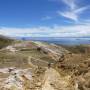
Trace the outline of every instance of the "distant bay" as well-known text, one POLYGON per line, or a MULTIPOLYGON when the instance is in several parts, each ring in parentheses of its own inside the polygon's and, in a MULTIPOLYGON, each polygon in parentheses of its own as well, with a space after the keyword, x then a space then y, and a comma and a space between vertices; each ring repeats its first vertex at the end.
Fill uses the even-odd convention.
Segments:
POLYGON ((81 37, 83 38, 70 37, 66 38, 65 36, 65 38, 59 37, 17 37, 17 39, 27 40, 40 41, 51 43, 59 44, 66 45, 73 45, 86 44, 90 44, 90 37, 81 37))

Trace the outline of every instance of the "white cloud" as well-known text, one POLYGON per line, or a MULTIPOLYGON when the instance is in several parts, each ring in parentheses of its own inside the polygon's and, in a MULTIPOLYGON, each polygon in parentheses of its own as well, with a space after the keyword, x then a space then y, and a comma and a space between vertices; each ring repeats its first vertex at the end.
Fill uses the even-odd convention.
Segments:
POLYGON ((69 6, 70 10, 71 8, 72 10, 76 8, 75 0, 61 0, 68 6, 69 6))
POLYGON ((29 28, 8 28, 2 27, 0 30, 0 34, 13 37, 19 36, 20 37, 90 37, 90 22, 88 22, 88 23, 75 25, 69 26, 59 26, 57 25, 56 27, 56 25, 52 27, 43 27, 29 28))
POLYGON ((68 18, 75 21, 78 21, 78 16, 73 12, 62 12, 58 11, 58 14, 64 16, 62 17, 68 18))
POLYGON ((76 21, 78 21, 79 17, 79 15, 83 13, 85 10, 89 9, 89 6, 80 7, 76 4, 76 0, 62 0, 66 5, 66 6, 70 8, 66 8, 68 9, 63 12, 59 11, 58 10, 58 14, 66 18, 76 21))

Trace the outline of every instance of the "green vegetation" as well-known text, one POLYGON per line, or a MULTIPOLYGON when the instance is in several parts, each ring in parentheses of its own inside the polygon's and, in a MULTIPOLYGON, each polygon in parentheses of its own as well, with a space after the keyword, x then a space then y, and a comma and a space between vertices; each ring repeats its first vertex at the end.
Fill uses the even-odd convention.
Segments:
POLYGON ((79 45, 75 46, 62 46, 71 52, 74 53, 78 53, 76 54, 81 53, 86 53, 87 49, 88 49, 87 46, 82 45, 79 45))
POLYGON ((22 50, 18 52, 22 54, 22 55, 31 56, 35 58, 38 58, 44 56, 44 54, 40 52, 35 49, 31 49, 27 50, 22 50))
POLYGON ((13 54, 13 53, 6 51, 0 51, 0 68, 5 67, 17 67, 24 68, 28 67, 27 57, 24 56, 18 53, 13 54))
POLYGON ((6 46, 11 44, 13 40, 11 39, 9 39, 5 37, 0 37, 0 49, 6 46))

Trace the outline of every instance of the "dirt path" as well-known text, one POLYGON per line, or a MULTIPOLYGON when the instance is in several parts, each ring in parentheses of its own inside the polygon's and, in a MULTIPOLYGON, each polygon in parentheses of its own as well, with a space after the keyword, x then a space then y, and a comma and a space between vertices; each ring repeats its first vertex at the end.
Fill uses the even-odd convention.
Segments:
POLYGON ((46 73, 45 74, 45 78, 44 76, 45 81, 43 82, 45 82, 42 88, 42 90, 54 90, 54 88, 50 85, 51 79, 53 76, 54 78, 54 74, 52 74, 54 70, 52 69, 47 69, 46 73))
POLYGON ((56 70, 51 68, 52 69, 48 69, 46 70, 44 80, 45 80, 43 86, 42 85, 42 90, 75 90, 73 86, 73 89, 70 85, 71 80, 69 79, 72 77, 68 76, 61 76, 56 70))

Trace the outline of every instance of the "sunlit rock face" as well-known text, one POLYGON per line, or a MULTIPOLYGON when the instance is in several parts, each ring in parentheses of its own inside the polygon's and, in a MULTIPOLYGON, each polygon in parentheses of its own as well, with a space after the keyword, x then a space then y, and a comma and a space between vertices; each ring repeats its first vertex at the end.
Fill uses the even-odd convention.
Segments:
POLYGON ((25 80, 29 80, 28 81, 32 80, 32 74, 30 69, 25 69, 11 68, 6 68, 8 69, 4 68, 6 69, 2 69, 1 68, 0 73, 5 74, 9 74, 7 77, 3 78, 2 79, 1 85, 0 86, 1 90, 7 89, 6 90, 10 89, 13 90, 11 89, 15 90, 13 89, 16 88, 16 90, 25 90, 23 89, 25 81, 25 80))
POLYGON ((6 74, 10 73, 9 74, 6 78, 2 78, 2 81, 0 85, 0 90, 48 90, 52 89, 50 90, 55 90, 56 87, 57 89, 58 90, 61 88, 61 89, 70 90, 70 88, 74 88, 74 86, 70 86, 70 87, 67 86, 71 84, 71 77, 69 75, 65 76, 64 77, 60 75, 57 71, 51 68, 50 69, 46 68, 38 68, 40 67, 36 68, 33 70, 33 73, 31 69, 22 69, 12 68, 12 69, 10 68, 6 69, 2 69, 0 72, 1 73, 6 74))

